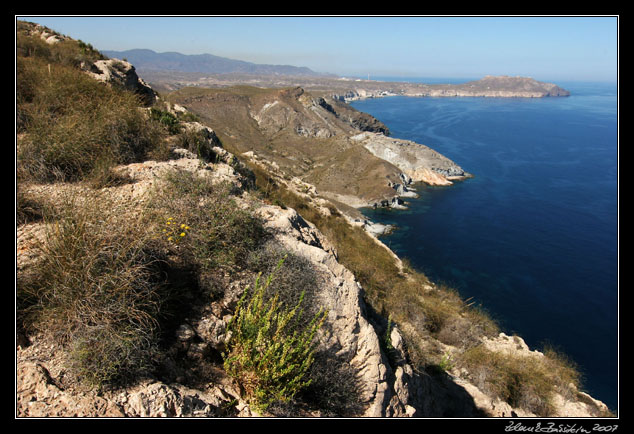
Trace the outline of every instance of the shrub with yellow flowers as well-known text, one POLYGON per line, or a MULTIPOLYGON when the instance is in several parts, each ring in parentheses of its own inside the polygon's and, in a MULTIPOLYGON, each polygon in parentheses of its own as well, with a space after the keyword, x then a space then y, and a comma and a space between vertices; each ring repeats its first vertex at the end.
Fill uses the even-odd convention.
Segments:
POLYGON ((173 217, 169 217, 165 222, 165 226, 162 231, 163 235, 168 242, 173 243, 178 243, 186 237, 190 227, 184 223, 179 223, 175 221, 173 217))

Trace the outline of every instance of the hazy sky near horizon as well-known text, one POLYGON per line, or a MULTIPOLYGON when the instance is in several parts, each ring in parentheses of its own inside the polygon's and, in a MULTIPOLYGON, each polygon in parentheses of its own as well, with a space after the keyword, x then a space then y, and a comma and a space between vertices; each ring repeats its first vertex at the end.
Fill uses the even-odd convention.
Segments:
POLYGON ((158 52, 176 51, 185 54, 209 54, 258 63, 305 66, 319 72, 327 72, 345 76, 388 76, 456 78, 479 78, 485 75, 520 75, 542 80, 564 80, 616 81, 618 69, 618 16, 464 16, 336 17, 198 16, 16 16, 16 18, 39 23, 68 36, 91 44, 99 50, 125 50, 142 47, 158 52))

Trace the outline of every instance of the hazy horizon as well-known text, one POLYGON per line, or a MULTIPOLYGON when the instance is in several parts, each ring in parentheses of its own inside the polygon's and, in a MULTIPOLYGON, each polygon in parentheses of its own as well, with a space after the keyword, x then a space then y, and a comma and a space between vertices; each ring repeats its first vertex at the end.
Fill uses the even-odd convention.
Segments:
POLYGON ((531 16, 468 17, 458 16, 430 17, 341 17, 177 16, 24 16, 15 18, 41 24, 63 34, 91 44, 100 51, 124 51, 132 49, 148 49, 158 52, 176 52, 184 54, 208 54, 261 64, 289 65, 309 68, 314 71, 349 77, 399 77, 480 78, 486 75, 528 76, 543 81, 593 81, 616 82, 618 78, 618 16, 573 16, 565 17, 531 16))

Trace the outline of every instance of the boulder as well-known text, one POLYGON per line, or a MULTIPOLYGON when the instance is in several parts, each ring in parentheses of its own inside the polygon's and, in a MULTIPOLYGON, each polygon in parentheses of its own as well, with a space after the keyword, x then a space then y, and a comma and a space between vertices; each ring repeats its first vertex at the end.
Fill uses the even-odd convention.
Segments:
POLYGON ((158 96, 154 90, 137 75, 135 68, 132 64, 124 60, 116 59, 109 59, 105 60, 99 60, 89 65, 83 65, 84 69, 94 78, 98 80, 112 85, 116 85, 132 91, 141 96, 142 101, 146 106, 150 106, 157 100, 158 96))

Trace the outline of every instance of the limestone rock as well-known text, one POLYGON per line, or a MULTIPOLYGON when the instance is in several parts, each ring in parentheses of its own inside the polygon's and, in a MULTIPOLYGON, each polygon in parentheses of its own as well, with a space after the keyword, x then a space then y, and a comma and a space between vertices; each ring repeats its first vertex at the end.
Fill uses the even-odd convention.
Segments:
POLYGON ((161 383, 149 383, 138 386, 134 389, 118 396, 117 401, 127 417, 217 417, 222 415, 222 406, 230 400, 228 395, 219 390, 215 390, 207 393, 177 385, 168 385, 161 383))
POLYGON ((451 160, 428 147, 411 141, 391 138, 379 133, 364 132, 351 137, 354 142, 358 142, 374 155, 392 164, 397 167, 414 182, 423 182, 433 185, 451 185, 450 179, 460 179, 469 176, 463 169, 451 160))
POLYGON ((17 371, 17 417, 24 417, 120 417, 124 416, 122 409, 114 402, 103 398, 93 393, 74 394, 65 391, 55 384, 48 371, 41 363, 26 362, 19 365, 17 371))
POLYGON ((84 65, 84 67, 91 76, 96 79, 105 83, 117 85, 134 92, 140 95, 145 105, 150 106, 155 102, 158 96, 154 90, 138 76, 133 65, 126 61, 117 59, 110 59, 106 60, 99 60, 90 65, 84 65))

